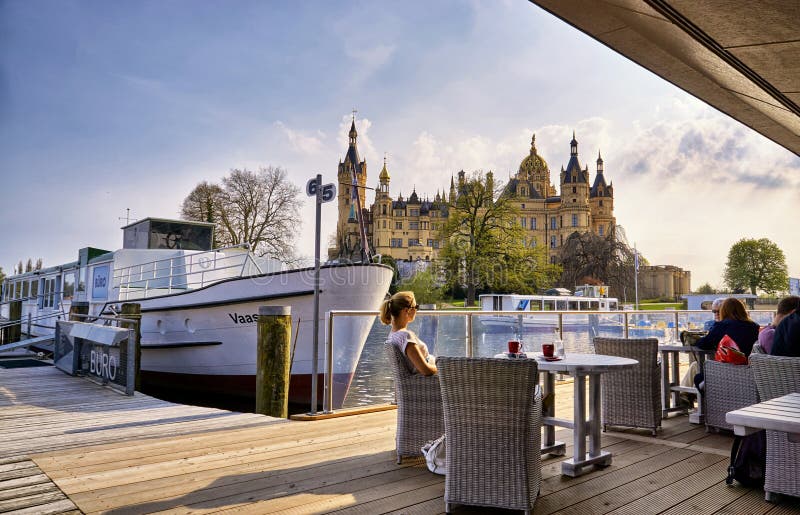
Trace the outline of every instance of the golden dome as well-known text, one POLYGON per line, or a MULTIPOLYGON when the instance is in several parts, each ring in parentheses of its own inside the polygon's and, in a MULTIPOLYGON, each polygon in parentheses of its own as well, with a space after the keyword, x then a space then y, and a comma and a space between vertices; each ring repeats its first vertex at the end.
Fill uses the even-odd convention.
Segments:
POLYGON ((384 161, 383 167, 380 173, 379 178, 381 181, 386 181, 390 180, 390 176, 386 166, 386 162, 384 161))
POLYGON ((519 169, 519 174, 526 178, 542 177, 544 173, 549 177, 549 168, 546 162, 542 157, 538 155, 535 145, 535 133, 532 138, 530 154, 522 160, 519 169))

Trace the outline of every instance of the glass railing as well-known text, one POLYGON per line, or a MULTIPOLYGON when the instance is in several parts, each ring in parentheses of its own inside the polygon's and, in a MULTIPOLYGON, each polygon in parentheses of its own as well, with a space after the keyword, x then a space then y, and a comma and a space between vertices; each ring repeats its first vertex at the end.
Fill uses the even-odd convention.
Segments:
MULTIPOLYGON (((520 338, 525 352, 539 353, 542 343, 551 341, 556 330, 561 333, 566 353, 590 353, 594 351, 592 341, 595 336, 620 337, 655 337, 662 343, 677 341, 682 330, 703 330, 714 320, 711 311, 668 310, 664 311, 560 311, 538 312, 450 310, 446 311, 420 311, 409 328, 417 333, 435 355, 489 357, 506 350, 508 339, 520 338)), ((328 313, 325 356, 324 377, 323 411, 332 411, 332 363, 341 357, 343 349, 334 349, 330 342, 335 341, 337 325, 344 327, 346 317, 367 317, 373 319, 373 325, 360 356, 359 362, 343 404, 345 408, 392 402, 394 397, 391 370, 383 349, 390 328, 381 324, 377 318, 378 313, 370 311, 333 311, 328 313)), ((752 319, 760 325, 767 325, 772 319, 773 311, 756 310, 748 312, 752 319)))

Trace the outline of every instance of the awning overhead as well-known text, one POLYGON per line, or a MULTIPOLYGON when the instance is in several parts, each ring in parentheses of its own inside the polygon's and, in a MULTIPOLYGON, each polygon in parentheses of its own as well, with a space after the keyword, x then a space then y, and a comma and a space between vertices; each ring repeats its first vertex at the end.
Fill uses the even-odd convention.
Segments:
POLYGON ((529 0, 637 63, 800 156, 800 1, 793 0, 529 0))

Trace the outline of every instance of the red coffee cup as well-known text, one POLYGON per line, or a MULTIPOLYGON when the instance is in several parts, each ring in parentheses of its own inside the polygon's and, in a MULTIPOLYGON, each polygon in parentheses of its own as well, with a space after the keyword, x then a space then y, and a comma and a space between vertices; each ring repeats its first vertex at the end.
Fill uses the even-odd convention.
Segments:
POLYGON ((520 352, 520 348, 521 346, 520 341, 514 340, 509 340, 508 343, 508 352, 514 354, 516 354, 520 352))
POLYGON ((553 357, 555 348, 553 343, 543 343, 542 346, 542 352, 545 357, 553 357))

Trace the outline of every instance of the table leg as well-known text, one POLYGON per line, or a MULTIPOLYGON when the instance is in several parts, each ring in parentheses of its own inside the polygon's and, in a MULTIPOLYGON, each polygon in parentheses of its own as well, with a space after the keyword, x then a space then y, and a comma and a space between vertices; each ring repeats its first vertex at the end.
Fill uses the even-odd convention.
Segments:
POLYGON ((562 456, 566 453, 566 443, 555 440, 555 426, 551 423, 547 423, 547 419, 555 417, 555 374, 547 372, 542 372, 541 374, 543 389, 543 415, 544 419, 543 428, 544 436, 541 447, 541 454, 550 454, 562 456))
POLYGON ((662 389, 662 417, 666 417, 671 407, 670 398, 670 382, 669 384, 670 353, 662 350, 661 355, 662 358, 661 363, 662 389))
POLYGON ((611 465, 611 453, 601 450, 600 435, 600 374, 593 374, 589 376, 590 395, 590 419, 588 423, 590 442, 590 453, 586 454, 586 429, 587 431, 585 382, 586 374, 576 373, 574 380, 574 415, 573 422, 574 452, 573 457, 562 462, 562 474, 575 477, 587 472, 589 465, 611 465))
MULTIPOLYGON (((671 384, 675 386, 680 385, 679 369, 680 353, 678 352, 669 352, 672 354, 671 373, 671 384)), ((672 406, 679 406, 680 400, 678 392, 672 392, 672 406)))

